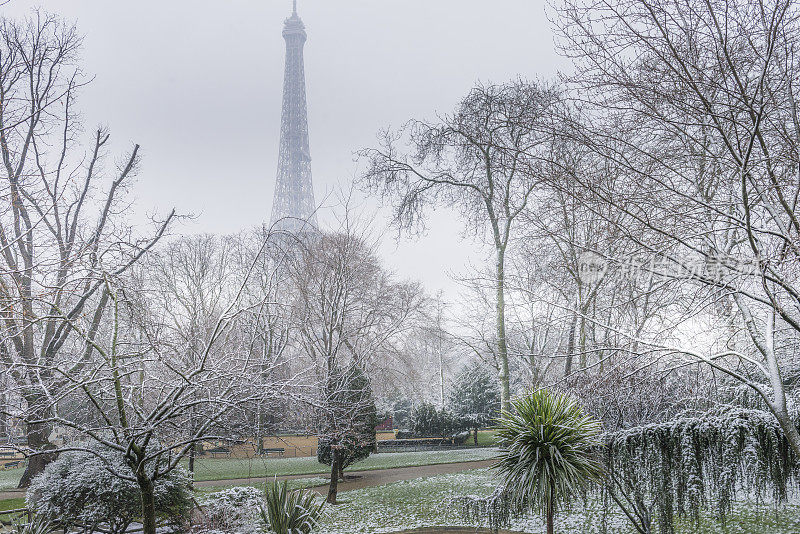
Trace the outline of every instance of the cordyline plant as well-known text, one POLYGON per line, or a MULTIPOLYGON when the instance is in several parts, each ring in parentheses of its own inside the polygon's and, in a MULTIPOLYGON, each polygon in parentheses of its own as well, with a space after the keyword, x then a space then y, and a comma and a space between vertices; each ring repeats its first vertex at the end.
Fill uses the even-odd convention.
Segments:
POLYGON ((266 488, 266 506, 261 508, 261 515, 264 522, 275 534, 307 534, 317 527, 326 501, 317 502, 316 495, 313 491, 305 490, 289 491, 287 481, 279 482, 275 481, 266 488))
POLYGON ((530 392, 512 401, 511 410, 501 413, 497 435, 500 451, 499 459, 495 467, 504 479, 504 491, 512 508, 519 511, 531 510, 541 512, 546 518, 548 534, 553 534, 553 521, 556 510, 592 483, 601 479, 603 475, 600 459, 595 456, 600 443, 600 423, 584 413, 577 402, 568 395, 555 393, 544 389, 530 392))

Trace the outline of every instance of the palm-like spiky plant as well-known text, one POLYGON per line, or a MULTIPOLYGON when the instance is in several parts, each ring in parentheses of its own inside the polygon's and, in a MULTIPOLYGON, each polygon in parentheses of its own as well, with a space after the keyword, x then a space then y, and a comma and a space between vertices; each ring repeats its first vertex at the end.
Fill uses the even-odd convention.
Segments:
POLYGON ((306 490, 288 491, 287 481, 279 482, 275 481, 266 488, 266 507, 261 507, 261 515, 263 520, 269 527, 271 532, 278 534, 307 534, 317 527, 324 505, 324 501, 318 503, 316 493, 306 490))
POLYGON ((35 516, 27 523, 14 525, 14 534, 50 534, 56 531, 56 526, 43 516, 35 516))
POLYGON ((583 488, 602 477, 602 466, 594 451, 599 447, 600 423, 582 412, 581 407, 569 396, 543 390, 530 392, 512 401, 510 411, 504 411, 500 417, 497 437, 501 453, 496 467, 504 479, 505 489, 514 501, 515 508, 535 510, 545 514, 548 534, 553 534, 553 516, 558 507, 572 498, 583 488))

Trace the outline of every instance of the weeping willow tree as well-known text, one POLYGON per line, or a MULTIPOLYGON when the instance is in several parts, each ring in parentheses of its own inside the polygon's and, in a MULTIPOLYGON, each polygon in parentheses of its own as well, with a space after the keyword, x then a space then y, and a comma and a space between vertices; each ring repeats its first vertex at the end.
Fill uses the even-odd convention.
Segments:
MULTIPOLYGON (((661 534, 672 534, 675 515, 687 516, 698 522, 702 511, 711 511, 721 520, 725 520, 738 494, 746 494, 760 500, 780 503, 786 500, 789 488, 798 484, 798 461, 778 423, 769 413, 755 409, 728 408, 697 417, 685 418, 633 428, 607 435, 603 451, 607 483, 601 488, 601 494, 617 503, 642 534, 650 533, 655 522, 661 534)), ((794 423, 799 423, 795 413, 794 423)))

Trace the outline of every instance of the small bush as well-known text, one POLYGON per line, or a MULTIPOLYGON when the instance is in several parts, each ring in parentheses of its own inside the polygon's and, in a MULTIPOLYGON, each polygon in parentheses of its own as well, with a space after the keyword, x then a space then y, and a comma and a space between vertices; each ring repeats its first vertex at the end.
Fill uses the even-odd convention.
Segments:
MULTIPOLYGON (((43 472, 33 479, 26 495, 27 506, 44 520, 57 521, 65 530, 80 525, 96 530, 100 525, 113 534, 125 532, 130 524, 141 515, 141 493, 135 481, 123 479, 113 472, 133 477, 133 472, 124 462, 121 454, 108 450, 95 453, 81 452, 65 452, 48 465, 43 472)), ((192 506, 187 477, 183 471, 176 469, 155 483, 155 502, 157 514, 169 518, 172 524, 180 524, 185 520, 192 506)))
POLYGON ((212 493, 206 497, 203 508, 205 517, 205 527, 224 532, 234 532, 241 529, 254 528, 254 524, 260 523, 260 510, 264 503, 264 494, 262 490, 252 487, 245 486, 230 488, 212 493))

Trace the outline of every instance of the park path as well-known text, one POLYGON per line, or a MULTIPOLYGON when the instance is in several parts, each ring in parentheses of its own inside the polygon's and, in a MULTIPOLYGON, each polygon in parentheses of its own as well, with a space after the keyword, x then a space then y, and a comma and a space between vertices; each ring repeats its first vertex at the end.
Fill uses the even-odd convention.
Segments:
MULTIPOLYGON (((452 473, 488 467, 494 464, 496 460, 481 460, 475 461, 383 469, 345 472, 346 476, 358 477, 338 483, 338 491, 346 491, 382 485, 394 482, 436 475, 452 473)), ((245 485, 273 480, 275 477, 257 477, 195 482, 196 487, 230 486, 245 485)), ((312 474, 308 475, 300 475, 278 476, 277 481, 326 477, 321 474, 312 474)), ((311 488, 321 494, 327 494, 327 485, 311 488)))
MULTIPOLYGON (((430 465, 359 471, 349 471, 345 474, 356 478, 339 483, 337 491, 346 491, 382 485, 394 482, 436 475, 452 473, 488 467, 493 464, 495 460, 481 460, 464 462, 436 464, 430 465)), ((276 477, 252 477, 218 480, 195 481, 195 487, 235 486, 255 484, 274 480, 276 477)), ((328 478, 323 474, 306 474, 304 475, 286 475, 277 477, 277 481, 313 478, 328 478)), ((0 500, 19 498, 25 498, 24 490, 2 490, 0 494, 0 500)), ((327 485, 310 488, 323 495, 327 494, 327 485)))
POLYGON ((0 491, 0 500, 3 500, 19 498, 25 498, 25 490, 21 489, 10 489, 8 490, 4 490, 0 491))

